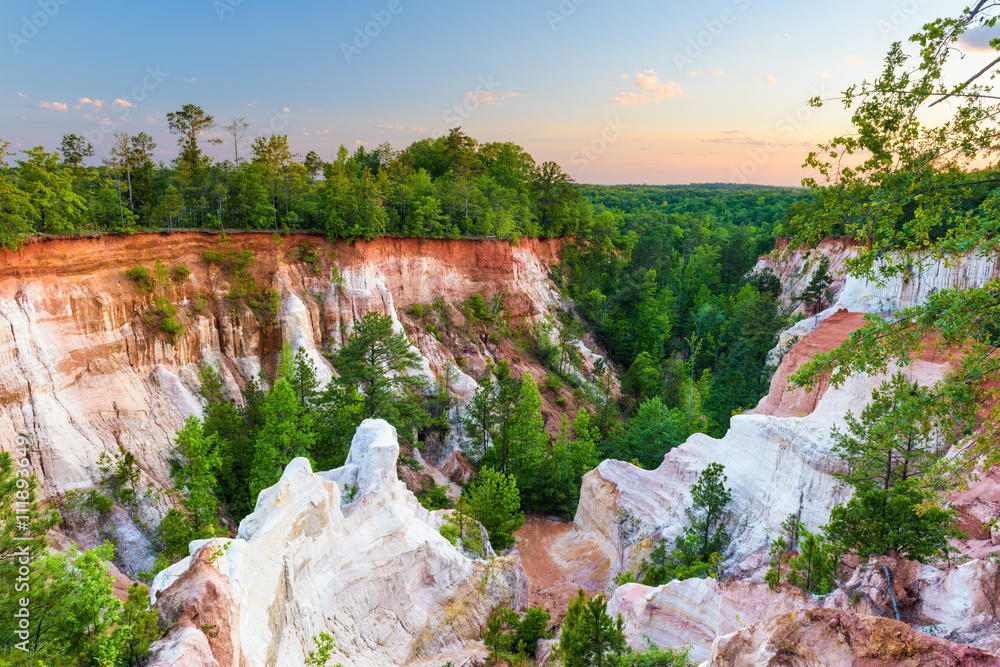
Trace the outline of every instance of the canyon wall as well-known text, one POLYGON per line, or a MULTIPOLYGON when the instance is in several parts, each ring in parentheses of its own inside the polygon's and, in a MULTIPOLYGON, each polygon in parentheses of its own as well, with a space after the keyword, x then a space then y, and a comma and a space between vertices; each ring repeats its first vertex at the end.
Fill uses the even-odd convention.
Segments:
MULTIPOLYGON (((696 645, 699 659, 707 659, 714 637, 739 629, 733 624, 754 623, 794 609, 834 603, 827 601, 790 599, 786 593, 775 594, 762 584, 769 541, 789 514, 795 514, 812 531, 827 523, 832 507, 850 497, 833 476, 843 465, 832 451, 831 427, 843 425, 847 411, 860 412, 883 377, 856 375, 836 389, 821 381, 815 389, 788 391, 788 377, 814 354, 832 349, 862 324, 865 312, 884 315, 921 302, 932 290, 983 285, 1000 273, 996 258, 972 258, 951 264, 936 261, 910 275, 878 285, 840 275, 835 276, 833 304, 821 313, 804 319, 784 333, 773 355, 777 367, 769 393, 754 410, 732 417, 730 430, 719 440, 698 433, 667 454, 658 469, 646 471, 620 461, 605 461, 585 476, 573 530, 555 546, 556 553, 587 553, 607 571, 606 585, 613 591, 615 574, 634 570, 661 538, 672 542, 687 524, 683 511, 691 504, 690 487, 710 462, 723 463, 732 497, 725 525, 731 539, 723 567, 725 575, 747 580, 731 584, 674 581, 656 589, 632 584, 617 588, 611 607, 626 617, 628 634, 636 647, 644 646, 642 635, 658 635, 667 643, 696 645)), ((964 493, 953 496, 974 538, 954 545, 975 559, 1000 550, 982 521, 999 509, 995 474, 990 473, 964 493)), ((786 307, 795 307, 791 297, 802 291, 818 262, 815 254, 808 260, 802 252, 776 253, 759 261, 758 268, 771 268, 782 282, 786 307)), ((931 386, 950 369, 946 356, 930 349, 902 369, 908 377, 931 386)), ((954 637, 995 651, 997 646, 956 620, 932 621, 925 618, 914 622, 925 625, 938 624, 954 637)), ((996 572, 985 573, 978 559, 970 564, 967 591, 979 591, 991 600, 996 599, 996 572)), ((824 242, 818 251, 829 256, 832 271, 839 272, 853 251, 849 243, 833 240, 824 242)), ((946 588, 915 584, 909 595, 941 601, 952 597, 946 588)), ((997 610, 987 603, 983 623, 994 628, 997 610)), ((926 580, 940 581, 951 575, 926 573, 926 580)))
MULTIPOLYGON (((549 277, 549 265, 557 261, 559 245, 556 241, 525 240, 516 246, 497 240, 432 240, 385 238, 368 242, 330 243, 320 236, 258 233, 219 234, 188 232, 35 240, 17 252, 0 252, 0 450, 12 451, 18 433, 28 434, 33 444, 32 465, 47 498, 91 486, 100 475, 96 464, 102 453, 133 452, 150 489, 170 488, 166 454, 186 415, 201 413, 196 374, 201 361, 219 365, 235 397, 251 375, 274 371, 282 342, 304 349, 317 364, 321 382, 333 374, 326 356, 352 329, 354 320, 373 310, 390 316, 399 331, 406 331, 423 358, 424 373, 433 377, 448 361, 480 368, 494 356, 509 355, 519 370, 542 374, 511 349, 491 350, 488 345, 458 352, 448 349, 409 316, 406 309, 441 297, 454 306, 474 293, 501 294, 512 322, 538 321, 562 303, 549 277), (251 279, 259 289, 275 289, 279 299, 276 315, 229 301, 234 276, 205 260, 205 252, 252 251, 251 279), (183 264, 191 274, 145 294, 125 272, 137 263, 150 270, 158 259, 168 270, 183 264), (184 332, 172 339, 156 327, 152 300, 161 296, 177 307, 184 332), (300 258, 306 243, 313 248, 311 262, 300 258)), ((469 398, 477 385, 461 371, 452 389, 461 397, 469 398)), ((166 500, 149 499, 147 511, 151 521, 166 508, 166 500)))

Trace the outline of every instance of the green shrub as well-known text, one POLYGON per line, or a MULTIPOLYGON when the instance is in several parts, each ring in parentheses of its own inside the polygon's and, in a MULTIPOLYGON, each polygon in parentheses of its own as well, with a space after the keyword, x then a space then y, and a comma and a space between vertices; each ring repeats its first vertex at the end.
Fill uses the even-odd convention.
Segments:
POLYGON ((186 279, 191 274, 191 270, 184 264, 180 264, 173 266, 170 272, 171 277, 174 282, 180 282, 186 279))
POLYGON ((486 300, 480 292, 474 292, 463 302, 460 309, 465 317, 473 323, 478 322, 487 322, 493 319, 486 300))
POLYGON ((171 317, 160 320, 159 328, 172 339, 183 333, 184 329, 183 325, 175 318, 171 317))
POLYGON ((528 609, 517 625, 512 644, 514 647, 523 646, 524 652, 529 655, 533 655, 536 650, 538 640, 544 638, 548 633, 548 624, 551 616, 541 607, 533 607, 528 609))
POLYGON ((690 647, 657 647, 647 636, 646 640, 648 648, 642 651, 630 650, 623 655, 617 657, 613 667, 694 667, 695 663, 690 654, 690 647))
POLYGON ((417 494, 417 499, 423 507, 431 511, 435 510, 452 508, 452 503, 447 493, 448 487, 445 485, 434 485, 433 487, 421 493, 417 494))
POLYGON ((148 269, 143 267, 137 263, 132 267, 125 271, 129 278, 134 281, 141 292, 151 293, 155 287, 156 282, 152 272, 148 269))
POLYGON ((227 249, 218 251, 206 250, 203 254, 203 258, 207 263, 218 265, 224 272, 231 273, 244 272, 253 267, 255 259, 253 251, 249 250, 239 250, 228 248, 227 249))
POLYGON ((153 306, 154 312, 158 319, 158 327, 172 339, 184 332, 184 328, 177 317, 177 310, 176 306, 163 296, 154 300, 153 306))
POLYGON ((303 241, 293 251, 293 255, 297 261, 307 264, 312 265, 314 273, 318 270, 317 266, 320 256, 317 248, 307 241, 303 241))
POLYGON ((110 497, 95 490, 90 490, 82 504, 86 508, 91 509, 103 515, 109 513, 113 508, 113 502, 110 497))
POLYGON ((554 394, 558 392, 562 387, 562 380, 559 379, 559 376, 554 373, 546 373, 545 378, 542 382, 542 389, 552 392, 554 394))

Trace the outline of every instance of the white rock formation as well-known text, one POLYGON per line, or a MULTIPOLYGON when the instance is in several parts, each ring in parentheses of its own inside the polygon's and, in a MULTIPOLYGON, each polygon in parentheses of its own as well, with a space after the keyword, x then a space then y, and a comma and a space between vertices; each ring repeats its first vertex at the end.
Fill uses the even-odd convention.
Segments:
POLYGON ((627 584, 617 588, 609 603, 609 613, 622 615, 630 645, 640 649, 646 647, 646 637, 661 646, 691 646, 691 656, 697 661, 708 660, 717 638, 797 610, 822 608, 850 611, 860 614, 895 617, 882 565, 887 563, 901 617, 926 633, 994 652, 1000 650, 1000 621, 997 617, 997 603, 1000 591, 997 562, 990 560, 973 560, 952 569, 943 569, 911 562, 874 559, 854 572, 854 576, 840 588, 827 596, 814 596, 788 585, 772 591, 766 584, 746 581, 720 582, 713 579, 676 580, 655 588, 636 584, 627 584))
MULTIPOLYGON (((154 597, 183 598, 185 590, 198 586, 197 568, 213 567, 228 584, 238 633, 208 639, 219 665, 301 665, 314 635, 328 631, 336 641, 334 660, 357 667, 408 664, 418 659, 444 654, 482 651, 478 640, 490 612, 499 605, 521 609, 527 601, 527 583, 517 553, 487 561, 471 560, 457 551, 438 531, 439 520, 421 506, 395 475, 398 446, 394 429, 382 420, 366 420, 356 432, 346 466, 332 471, 312 474, 307 459, 292 460, 277 484, 261 492, 254 512, 242 521, 238 539, 192 543, 192 556, 158 574, 150 593, 154 597), (342 503, 342 493, 349 484, 358 490, 352 502, 342 503)), ((188 646, 193 641, 179 630, 160 643, 164 652, 153 664, 168 665, 167 650, 182 640, 188 646)), ((183 606, 199 605, 194 599, 183 606)))

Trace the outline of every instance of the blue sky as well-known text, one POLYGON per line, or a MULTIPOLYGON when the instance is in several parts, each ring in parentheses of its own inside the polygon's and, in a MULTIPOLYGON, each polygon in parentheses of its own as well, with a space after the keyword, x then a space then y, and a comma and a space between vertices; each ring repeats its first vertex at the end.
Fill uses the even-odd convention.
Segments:
MULTIPOLYGON (((264 2, 260 0, 173 0, 169 2, 111 2, 99 0, 5 0, 0 6, 0 136, 18 149, 39 145, 55 150, 64 132, 89 136, 100 158, 107 155, 112 131, 149 132, 158 143, 158 158, 169 162, 176 154, 176 139, 168 134, 165 114, 193 102, 215 117, 220 127, 244 115, 255 133, 287 133, 294 152, 314 150, 329 160, 339 146, 391 144, 396 148, 455 126, 481 141, 516 141, 540 160, 554 160, 581 183, 672 183, 734 181, 796 185, 804 175, 800 166, 810 146, 846 128, 847 117, 838 104, 811 110, 804 102, 815 93, 830 97, 852 83, 874 75, 891 40, 903 39, 932 17, 957 13, 965 3, 921 0, 847 0, 825 3, 712 0, 700 3, 584 0, 509 0, 503 3, 408 0, 264 2)), ((231 145, 210 149, 219 158, 231 157, 231 145)))

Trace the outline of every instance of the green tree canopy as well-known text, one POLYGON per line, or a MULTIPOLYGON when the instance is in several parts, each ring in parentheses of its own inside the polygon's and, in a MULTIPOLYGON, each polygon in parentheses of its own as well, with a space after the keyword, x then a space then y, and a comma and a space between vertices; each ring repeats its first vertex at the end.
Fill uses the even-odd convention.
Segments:
POLYGON ((627 648, 623 618, 612 619, 607 613, 607 600, 602 593, 588 599, 583 590, 579 588, 577 596, 570 601, 566 615, 563 621, 561 639, 556 649, 565 667, 602 667, 615 665, 617 658, 626 652, 627 648))
POLYGON ((469 514, 481 523, 489 535, 491 544, 498 549, 506 549, 514 544, 513 533, 523 525, 524 516, 520 509, 520 498, 515 477, 511 474, 504 475, 487 466, 480 471, 479 478, 470 485, 467 491, 469 514))
POLYGON ((371 311, 355 322, 354 330, 334 356, 333 364, 339 373, 338 383, 347 388, 356 390, 362 399, 364 418, 383 418, 399 428, 414 428, 424 424, 428 417, 419 400, 419 393, 426 389, 427 381, 413 372, 420 369, 420 357, 403 334, 394 332, 390 317, 371 311))

